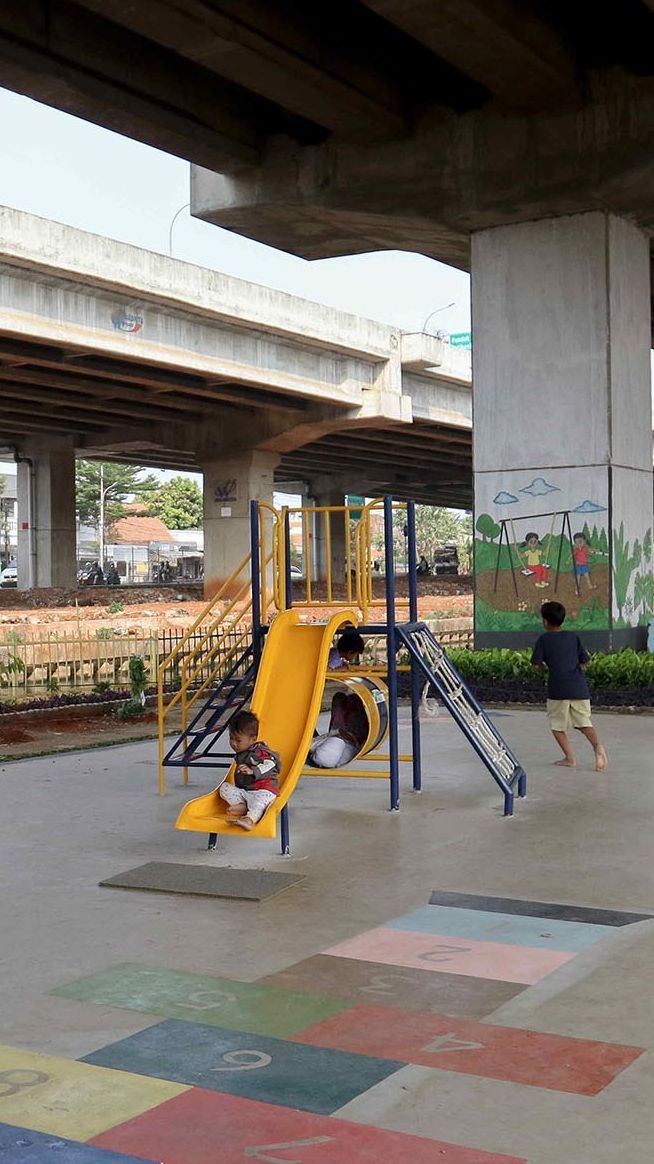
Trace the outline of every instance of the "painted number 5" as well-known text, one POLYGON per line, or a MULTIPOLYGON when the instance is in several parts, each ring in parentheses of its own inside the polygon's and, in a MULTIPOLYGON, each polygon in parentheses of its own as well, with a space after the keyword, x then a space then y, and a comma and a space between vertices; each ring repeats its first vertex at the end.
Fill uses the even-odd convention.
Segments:
POLYGON ((271 1055, 255 1050, 234 1050, 236 1051, 226 1052, 222 1057, 223 1062, 228 1065, 211 1068, 211 1070, 216 1072, 257 1069, 268 1066, 272 1061, 271 1055))

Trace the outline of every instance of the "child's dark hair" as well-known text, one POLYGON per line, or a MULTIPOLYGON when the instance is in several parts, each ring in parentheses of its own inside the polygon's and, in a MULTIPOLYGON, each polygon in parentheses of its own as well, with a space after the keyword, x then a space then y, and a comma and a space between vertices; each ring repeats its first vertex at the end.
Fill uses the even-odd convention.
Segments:
POLYGON ((350 653, 361 654, 365 646, 363 637, 353 628, 345 630, 338 640, 337 644, 337 648, 341 654, 350 653))
POLYGON ((259 728, 259 721, 257 716, 253 712, 245 710, 239 710, 232 718, 229 722, 229 732, 234 732, 243 733, 247 735, 251 735, 256 738, 259 728))
POLYGON ((563 624, 566 617, 566 609, 562 604, 556 601, 548 601, 543 604, 540 612, 543 619, 553 626, 558 627, 563 624))
POLYGON ((534 538, 538 541, 540 541, 539 535, 535 532, 529 532, 525 535, 523 545, 526 546, 530 539, 534 538))
POLYGON ((588 543, 588 539, 586 535, 582 530, 573 534, 573 541, 576 541, 577 538, 581 538, 588 543))

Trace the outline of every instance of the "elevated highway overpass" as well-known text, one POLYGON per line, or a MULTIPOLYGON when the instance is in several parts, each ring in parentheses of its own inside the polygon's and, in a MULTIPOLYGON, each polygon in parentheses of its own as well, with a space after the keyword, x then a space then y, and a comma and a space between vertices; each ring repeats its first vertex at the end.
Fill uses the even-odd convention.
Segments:
MULTIPOLYGON (((0 211, 0 444, 19 459, 19 490, 33 471, 40 484, 33 496, 39 519, 26 517, 27 495, 22 490, 22 518, 43 540, 32 580, 57 581, 75 565, 71 486, 74 454, 204 472, 208 554, 229 537, 238 556, 242 538, 234 536, 249 496, 300 481, 313 496, 390 490, 437 504, 471 506, 471 392, 469 356, 426 334, 404 335, 396 329, 5 208, 0 211), (239 510, 237 522, 220 521, 221 509, 239 510), (234 482, 233 497, 225 494, 225 482, 234 482)), ((219 551, 221 573, 227 564, 227 549, 219 551)))
MULTIPOLYGON (((310 259, 388 248, 417 251, 471 271, 475 339, 475 505, 497 525, 508 503, 519 522, 555 504, 556 513, 573 513, 586 504, 603 515, 609 556, 600 591, 584 596, 580 617, 597 647, 643 644, 644 609, 631 549, 651 545, 653 527, 650 356, 652 337, 652 239, 654 235, 654 0, 625 0, 592 5, 553 0, 322 0, 302 5, 289 0, 174 0, 139 5, 128 0, 7 0, 0 13, 0 83, 191 161, 191 209, 203 219, 310 259), (534 510, 538 488, 546 488, 551 501, 534 510)), ((520 645, 533 627, 521 607, 534 605, 534 594, 502 596, 480 588, 476 612, 477 642, 520 645)), ((324 466, 338 467, 342 451, 334 433, 317 427, 303 444, 284 448, 285 433, 267 432, 268 447, 293 474, 303 468, 301 451, 312 443, 324 466)), ((405 425, 375 403, 386 433, 398 428, 391 446, 402 456, 405 425)), ((399 401, 397 390, 377 385, 353 404, 361 422, 376 392, 399 401)), ((329 408, 343 415, 349 405, 328 392, 329 408)), ((390 376, 400 357, 380 361, 390 376)))

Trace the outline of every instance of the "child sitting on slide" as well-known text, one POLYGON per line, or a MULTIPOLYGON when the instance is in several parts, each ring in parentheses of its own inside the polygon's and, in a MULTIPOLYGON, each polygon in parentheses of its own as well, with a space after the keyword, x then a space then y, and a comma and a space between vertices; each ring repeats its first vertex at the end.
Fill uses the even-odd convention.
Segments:
POLYGON ((234 785, 226 781, 219 787, 219 795, 228 805, 226 814, 227 820, 247 830, 251 830, 260 819, 279 793, 278 775, 280 771, 280 756, 262 741, 258 740, 259 722, 257 716, 250 711, 240 710, 229 723, 229 742, 235 753, 236 770, 234 785))

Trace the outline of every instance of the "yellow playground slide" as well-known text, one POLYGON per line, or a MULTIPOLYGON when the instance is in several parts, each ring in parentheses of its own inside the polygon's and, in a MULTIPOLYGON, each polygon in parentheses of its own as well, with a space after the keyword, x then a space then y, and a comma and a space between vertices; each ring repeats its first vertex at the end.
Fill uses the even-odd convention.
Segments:
MULTIPOLYGON (((358 625, 358 617, 353 610, 341 610, 325 624, 301 625, 297 609, 281 613, 275 618, 267 635, 251 704, 260 721, 259 737, 281 755, 280 794, 251 831, 246 831, 228 822, 225 814, 227 806, 216 790, 188 802, 182 809, 176 822, 176 829, 247 836, 275 837, 279 813, 287 803, 305 766, 306 759, 321 706, 330 649, 335 635, 344 624, 358 625)), ((233 781, 234 765, 226 778, 233 781)))

